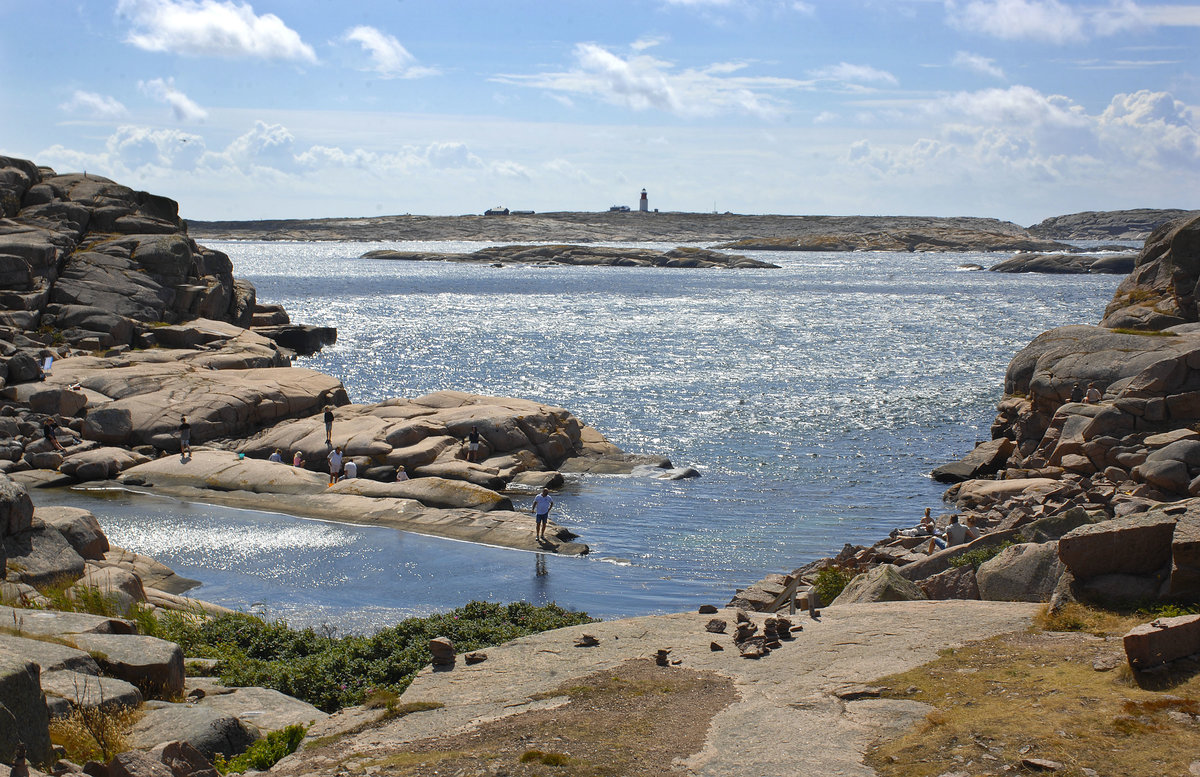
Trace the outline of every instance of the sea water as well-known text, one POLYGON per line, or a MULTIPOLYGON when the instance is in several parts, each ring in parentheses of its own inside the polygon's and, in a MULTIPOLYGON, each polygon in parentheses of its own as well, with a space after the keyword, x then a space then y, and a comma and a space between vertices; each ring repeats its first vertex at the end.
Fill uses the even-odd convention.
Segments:
POLYGON ((844 543, 870 543, 896 527, 913 524, 926 506, 941 512, 943 487, 927 477, 933 467, 962 456, 988 435, 1011 356, 1042 331, 1063 324, 1097 322, 1120 277, 1100 275, 1008 275, 969 269, 1008 257, 973 253, 753 253, 781 269, 737 270, 481 265, 361 259, 372 248, 470 252, 483 243, 303 243, 207 242, 232 257, 236 274, 256 284, 259 302, 283 304, 295 322, 338 327, 338 344, 297 363, 341 378, 353 402, 367 403, 447 389, 524 398, 567 408, 627 452, 666 454, 676 466, 694 466, 702 477, 678 482, 615 475, 574 477, 556 498, 555 518, 593 548, 589 558, 560 558, 365 527, 126 495, 51 494, 37 498, 83 505, 97 514, 114 544, 151 555, 203 583, 194 596, 300 623, 333 623, 344 629, 370 630, 407 615, 450 609, 472 599, 550 601, 605 617, 673 611, 726 602, 739 586, 838 551, 844 543))

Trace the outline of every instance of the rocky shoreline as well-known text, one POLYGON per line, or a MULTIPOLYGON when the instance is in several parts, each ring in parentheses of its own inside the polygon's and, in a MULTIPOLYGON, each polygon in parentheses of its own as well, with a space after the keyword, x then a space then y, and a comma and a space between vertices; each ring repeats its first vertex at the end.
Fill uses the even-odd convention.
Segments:
POLYGON ((1200 214, 1161 226, 1147 240, 1129 277, 1119 286, 1101 324, 1066 326, 1042 334, 1015 356, 1008 370, 991 437, 960 462, 936 469, 933 478, 954 484, 944 495, 951 508, 936 519, 943 530, 953 516, 974 522, 984 532, 978 539, 943 549, 931 548, 929 536, 895 532, 869 547, 847 545, 836 557, 819 560, 786 574, 774 574, 736 593, 732 605, 769 610, 786 602, 786 591, 815 583, 823 569, 858 578, 836 599, 836 603, 898 599, 970 599, 1049 602, 1054 609, 1074 600, 1127 606, 1156 601, 1195 603, 1200 597, 1200 327, 1195 290, 1200 271, 1200 214), (1089 386, 1095 388, 1095 400, 1084 397, 1089 386))
POLYGON ((477 264, 499 267, 510 264, 589 266, 656 267, 676 268, 779 269, 777 265, 738 255, 692 247, 682 247, 667 251, 660 251, 628 247, 610 247, 567 245, 552 245, 532 246, 518 245, 488 248, 467 254, 378 250, 368 251, 360 258, 395 261, 444 261, 477 264))
POLYGON ((28 161, 0 157, 0 473, 34 488, 96 482, 183 494, 200 501, 261 507, 299 515, 386 525, 409 531, 522 549, 577 555, 589 549, 564 527, 552 525, 545 541, 535 539, 532 516, 513 507, 541 487, 559 488, 565 472, 631 473, 637 467, 670 468, 664 457, 626 455, 565 409, 526 401, 446 392, 366 406, 353 404, 338 379, 291 364, 294 355, 311 353, 336 340, 336 330, 295 325, 280 306, 259 305, 253 285, 235 278, 229 257, 192 241, 173 201, 84 174, 59 174, 28 161), (360 476, 326 488, 329 454, 337 445, 360 476), (190 425, 190 455, 182 454, 179 428, 184 416, 190 425), (473 430, 479 435, 479 452, 469 462, 466 440, 473 430), (328 437, 322 415, 328 410, 335 421, 328 437), (278 449, 286 464, 266 460, 278 449), (412 480, 395 483, 399 468, 412 480))

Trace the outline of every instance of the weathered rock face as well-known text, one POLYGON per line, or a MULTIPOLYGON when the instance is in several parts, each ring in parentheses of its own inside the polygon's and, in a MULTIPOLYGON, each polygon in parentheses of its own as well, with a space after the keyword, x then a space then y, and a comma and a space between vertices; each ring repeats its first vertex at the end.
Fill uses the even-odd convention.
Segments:
POLYGON ((1030 227, 1029 232, 1038 237, 1057 240, 1145 240, 1152 232, 1163 224, 1183 218, 1196 212, 1177 209, 1131 209, 1116 211, 1091 211, 1052 217, 1030 227))
POLYGON ((175 201, 130 189, 95 175, 46 173, 27 161, 0 157, 4 222, 0 226, 0 304, 0 320, 28 331, 43 326, 53 329, 66 343, 89 350, 133 343, 154 321, 172 323, 201 315, 233 322, 241 316, 230 262, 219 252, 201 248, 188 238, 175 201))
POLYGON ((976 574, 981 599, 995 601, 1048 601, 1065 569, 1058 557, 1056 542, 1024 543, 1010 546, 980 566, 976 574))
POLYGON ((884 564, 850 581, 840 595, 834 601, 832 605, 871 602, 894 601, 914 601, 928 598, 922 590, 914 583, 900 575, 894 565, 884 564))
POLYGON ((49 717, 44 696, 40 684, 40 670, 37 664, 0 652, 0 762, 11 762, 18 744, 22 743, 26 746, 27 759, 35 763, 43 763, 48 759, 50 752, 49 717))
POLYGON ((1135 269, 1119 287, 1101 322, 1103 326, 1150 330, 1159 330, 1179 324, 1198 321, 1197 284, 1200 279, 1200 214, 1162 225, 1151 234, 1137 260, 1135 269))

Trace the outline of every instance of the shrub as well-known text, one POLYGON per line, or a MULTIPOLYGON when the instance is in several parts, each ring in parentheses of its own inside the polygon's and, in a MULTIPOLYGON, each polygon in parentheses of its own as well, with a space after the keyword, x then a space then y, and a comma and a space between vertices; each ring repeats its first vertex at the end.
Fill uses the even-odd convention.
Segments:
POLYGON ((102 704, 98 706, 74 706, 68 717, 52 719, 50 723, 50 735, 53 743, 65 749, 67 758, 78 763, 94 760, 106 761, 127 749, 126 735, 133 721, 133 712, 123 708, 105 708, 102 704))
POLYGON ((837 566, 828 566, 818 572, 814 583, 814 588, 822 605, 829 605, 843 591, 846 586, 856 575, 852 572, 837 566))
POLYGON ((219 658, 218 671, 225 685, 268 687, 301 699, 327 712, 364 702, 370 693, 387 690, 400 695, 420 669, 432 661, 427 642, 434 637, 447 636, 460 652, 476 650, 538 632, 594 621, 584 613, 565 610, 554 604, 539 607, 523 602, 508 604, 473 602, 451 612, 422 618, 410 618, 370 636, 352 635, 338 637, 323 630, 290 628, 284 621, 269 622, 240 612, 202 620, 186 613, 163 613, 147 633, 178 643, 187 656, 219 658))
POLYGON ((222 774, 233 772, 241 773, 251 769, 259 771, 266 771, 283 758, 296 750, 304 737, 306 729, 302 725, 293 724, 279 730, 268 733, 266 737, 255 742, 243 753, 227 761, 220 753, 214 760, 214 767, 222 774))

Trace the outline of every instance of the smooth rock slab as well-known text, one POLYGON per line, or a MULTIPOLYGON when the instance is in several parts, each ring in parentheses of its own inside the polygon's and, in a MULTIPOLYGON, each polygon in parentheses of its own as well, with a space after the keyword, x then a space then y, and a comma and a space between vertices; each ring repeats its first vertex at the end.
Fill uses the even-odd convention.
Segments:
POLYGON ((206 695, 198 704, 233 716, 246 723, 252 724, 263 732, 281 729, 294 724, 309 726, 314 722, 326 719, 329 715, 310 704, 272 689, 253 687, 235 688, 227 693, 214 693, 206 695))
POLYGON ((257 729, 244 723, 231 715, 212 708, 196 705, 152 702, 146 704, 144 716, 134 725, 129 734, 130 745, 142 749, 149 749, 166 742, 184 741, 211 760, 218 752, 228 758, 243 752, 261 736, 257 729))
POLYGON ((102 677, 69 670, 44 671, 41 678, 41 687, 48 696, 52 695, 64 699, 74 706, 94 707, 106 710, 116 708, 134 709, 144 700, 141 693, 133 684, 114 678, 102 677))
POLYGON ((40 636, 60 636, 90 633, 95 634, 135 634, 136 626, 131 622, 126 620, 82 613, 75 613, 47 610, 38 610, 16 609, 0 605, 0 622, 6 626, 12 624, 21 631, 40 636))
POLYGON ((0 651, 38 664, 43 672, 64 671, 73 671, 90 675, 99 675, 99 667, 95 660, 85 651, 55 642, 41 639, 34 639, 6 634, 0 634, 0 651))
POLYGON ((44 586, 65 580, 74 582, 84 573, 84 560, 68 543, 58 530, 35 519, 30 529, 5 537, 3 542, 9 571, 15 572, 19 580, 35 587, 44 586))
POLYGON ((181 694, 184 689, 184 670, 182 649, 174 643, 148 636, 129 635, 80 634, 73 638, 77 647, 90 653, 106 673, 132 683, 149 696, 172 698, 181 694))

